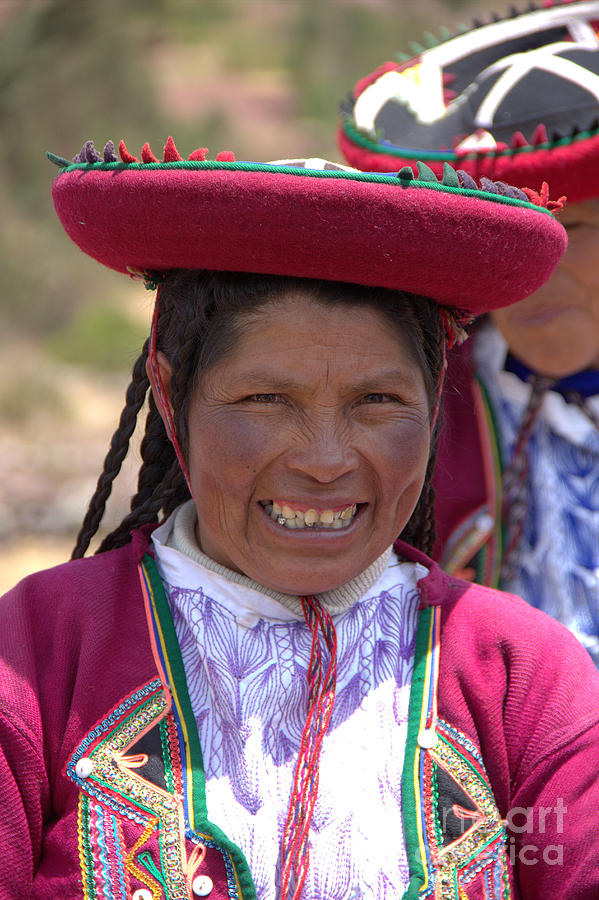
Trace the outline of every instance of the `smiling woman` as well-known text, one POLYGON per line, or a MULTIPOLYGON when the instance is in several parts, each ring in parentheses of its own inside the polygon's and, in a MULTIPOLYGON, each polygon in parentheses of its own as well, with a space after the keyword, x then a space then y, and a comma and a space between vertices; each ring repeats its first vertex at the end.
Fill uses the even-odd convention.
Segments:
MULTIPOLYGON (((288 594, 323 593, 351 580, 387 549, 391 537, 401 534, 421 493, 429 456, 432 376, 428 371, 429 396, 410 333, 414 331, 410 302, 405 298, 401 304, 388 291, 359 289, 343 284, 306 282, 296 279, 254 279, 251 294, 237 277, 210 275, 208 285, 236 293, 238 309, 244 294, 249 301, 237 339, 225 353, 202 374, 190 399, 187 415, 187 433, 190 485, 198 513, 197 538, 205 553, 216 562, 247 575, 270 588, 288 594)), ((189 292, 200 283, 204 294, 208 293, 207 276, 176 276, 177 291, 185 281, 189 292)), ((159 368, 169 397, 172 371, 167 355, 159 353, 159 368)), ((438 351, 435 365, 437 378, 442 358, 438 351)))
POLYGON ((169 138, 162 163, 145 147, 139 164, 121 143, 121 163, 108 143, 101 158, 89 141, 72 164, 62 159, 53 192, 58 215, 76 244, 108 266, 140 276, 157 291, 151 335, 135 365, 125 407, 70 563, 22 582, 0 605, 0 773, 5 807, 0 818, 0 885, 7 896, 190 900, 194 897, 326 900, 418 898, 594 897, 599 887, 599 852, 588 824, 596 814, 599 787, 587 774, 597 758, 599 677, 580 645, 559 625, 510 596, 448 577, 426 556, 434 541, 432 477, 446 354, 472 315, 521 300, 543 283, 564 250, 565 234, 549 210, 504 183, 492 191, 466 186, 449 166, 439 182, 425 165, 393 176, 367 175, 317 160, 269 164, 236 163, 230 153, 208 162, 200 150, 184 162, 169 138), (102 519, 105 504, 146 397, 150 396, 137 490, 129 513, 92 558, 82 559, 102 519), (530 841, 517 816, 523 808, 539 816, 538 831, 530 841))

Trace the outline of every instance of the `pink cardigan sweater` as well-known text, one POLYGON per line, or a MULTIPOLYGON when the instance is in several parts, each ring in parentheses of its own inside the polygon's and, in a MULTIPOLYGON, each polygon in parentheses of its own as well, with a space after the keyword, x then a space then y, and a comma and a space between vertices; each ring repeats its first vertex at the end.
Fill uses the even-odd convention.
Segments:
MULTIPOLYGON (((166 602, 151 560, 141 569, 150 529, 142 529, 126 547, 29 577, 0 601, 0 898, 14 898, 193 898, 202 887, 212 899, 256 896, 244 856, 204 816, 198 736, 186 731, 186 690, 166 602)), ((429 896, 436 883, 439 897, 597 898, 599 894, 599 839, 596 826, 599 803, 599 676, 587 653, 562 626, 513 597, 449 577, 417 551, 400 544, 402 554, 428 566, 430 575, 420 581, 421 603, 403 787, 405 827, 412 877, 406 897, 429 896)))

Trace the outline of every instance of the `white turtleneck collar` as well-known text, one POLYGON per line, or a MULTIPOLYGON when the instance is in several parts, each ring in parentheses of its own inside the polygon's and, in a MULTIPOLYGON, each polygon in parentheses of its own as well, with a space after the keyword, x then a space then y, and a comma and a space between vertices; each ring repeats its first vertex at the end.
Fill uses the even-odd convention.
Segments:
MULTIPOLYGON (((181 564, 185 561, 208 570, 216 575, 222 587, 241 585, 244 589, 245 606, 252 608, 263 617, 281 620, 304 617, 299 596, 280 593, 263 586, 257 582, 218 563, 203 553, 197 543, 195 531, 197 515, 194 503, 190 500, 175 510, 165 523, 153 532, 152 539, 157 551, 159 568, 166 581, 182 587, 197 587, 197 572, 181 564), (270 598, 274 603, 265 605, 265 598, 270 598)), ((392 551, 391 546, 363 572, 347 583, 333 590, 319 594, 320 601, 330 614, 338 614, 354 605, 380 578, 390 562, 392 551)))

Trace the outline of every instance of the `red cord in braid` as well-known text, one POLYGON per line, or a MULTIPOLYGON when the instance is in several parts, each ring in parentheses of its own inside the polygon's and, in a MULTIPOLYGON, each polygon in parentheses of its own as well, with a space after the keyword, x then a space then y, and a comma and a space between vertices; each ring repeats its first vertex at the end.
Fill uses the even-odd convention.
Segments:
POLYGON ((474 319, 471 313, 463 310, 440 307, 442 351, 442 366, 431 424, 431 433, 433 433, 436 425, 440 409, 448 362, 447 357, 447 350, 452 348, 457 344, 461 344, 467 339, 468 335, 466 328, 474 319))
POLYGON ((554 379, 538 375, 531 375, 529 379, 531 390, 528 404, 518 434, 511 462, 505 471, 502 480, 503 502, 502 507, 505 526, 505 545, 502 564, 501 577, 504 582, 515 576, 517 563, 517 550, 522 539, 527 508, 527 492, 526 488, 529 472, 529 459, 527 448, 540 412, 546 392, 555 383, 554 379))
POLYGON ((309 829, 318 792, 320 752, 333 710, 336 686, 337 656, 337 638, 335 628, 330 616, 313 595, 300 598, 305 620, 312 634, 311 655, 307 674, 308 684, 308 712, 302 735, 287 819, 284 830, 282 844, 281 883, 281 900, 299 900, 309 867, 309 849, 308 845, 309 829), (319 637, 321 631, 329 654, 329 662, 326 672, 323 677, 322 652, 319 637))
POLYGON ((157 394, 156 401, 158 408, 162 413, 168 437, 171 442, 191 495, 193 497, 189 475, 177 436, 171 409, 161 375, 157 359, 157 349, 156 345, 157 335, 157 327, 159 312, 159 300, 161 292, 161 284, 157 289, 149 340, 148 357, 149 364, 157 394))

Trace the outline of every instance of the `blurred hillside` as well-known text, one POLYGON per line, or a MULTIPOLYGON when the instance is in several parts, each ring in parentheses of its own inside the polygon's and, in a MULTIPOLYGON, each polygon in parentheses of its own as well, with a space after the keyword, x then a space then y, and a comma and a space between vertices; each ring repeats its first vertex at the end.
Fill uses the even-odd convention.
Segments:
MULTIPOLYGON (((506 14, 509 3, 433 0, 153 0, 0 0, 0 277, 0 450, 4 462, 0 478, 0 589, 28 571, 66 558, 117 420, 129 370, 146 334, 152 298, 140 287, 86 259, 64 236, 51 208, 50 185, 56 170, 45 158, 46 149, 70 159, 88 138, 101 147, 109 139, 124 139, 135 156, 147 139, 157 156, 170 133, 184 156, 200 145, 210 148, 210 157, 227 148, 241 158, 261 160, 291 156, 339 157, 335 142, 338 105, 358 79, 429 31, 470 21, 474 15, 491 9, 506 14)), ((138 466, 133 453, 111 511, 112 522, 123 516, 138 466)))

